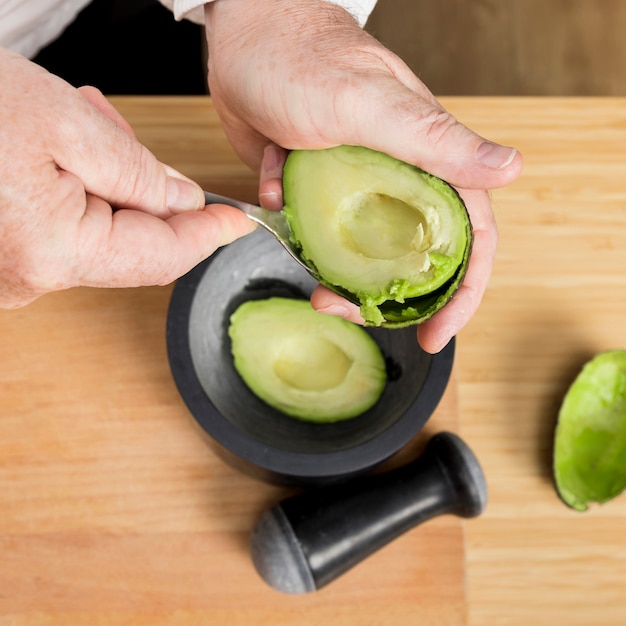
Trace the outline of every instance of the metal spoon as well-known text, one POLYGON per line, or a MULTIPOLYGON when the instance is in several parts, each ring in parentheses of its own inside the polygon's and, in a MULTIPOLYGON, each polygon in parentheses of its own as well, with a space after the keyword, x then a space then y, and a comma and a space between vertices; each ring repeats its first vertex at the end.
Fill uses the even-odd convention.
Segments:
POLYGON ((315 278, 319 280, 318 275, 301 259, 298 247, 290 240, 290 229, 283 211, 273 211, 262 208, 262 207, 213 193, 204 191, 205 199, 205 204, 225 204, 239 209, 251 219, 261 225, 272 234, 288 253, 295 260, 315 278))

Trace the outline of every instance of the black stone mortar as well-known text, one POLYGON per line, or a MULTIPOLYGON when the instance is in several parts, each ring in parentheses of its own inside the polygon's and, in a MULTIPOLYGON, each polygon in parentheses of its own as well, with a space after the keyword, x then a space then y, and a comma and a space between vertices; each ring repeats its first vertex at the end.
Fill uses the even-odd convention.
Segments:
POLYGON ((358 417, 335 423, 314 424, 289 417, 270 407, 250 391, 234 368, 227 331, 230 316, 243 301, 274 296, 308 298, 317 284, 308 273, 294 262, 270 234, 259 228, 253 233, 223 248, 177 281, 171 298, 167 322, 167 349, 172 374, 183 400, 215 451, 225 460, 252 476, 275 483, 302 486, 315 486, 343 480, 369 471, 406 446, 422 429, 439 403, 449 380, 454 358, 454 340, 436 356, 426 353, 418 346, 415 327, 396 329, 365 328, 381 348, 387 364, 388 381, 378 403, 358 417))

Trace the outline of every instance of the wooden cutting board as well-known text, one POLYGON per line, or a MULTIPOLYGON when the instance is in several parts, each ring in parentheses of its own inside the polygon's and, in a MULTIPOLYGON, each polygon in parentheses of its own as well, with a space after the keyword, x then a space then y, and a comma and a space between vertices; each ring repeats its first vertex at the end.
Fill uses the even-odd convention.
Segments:
MULTIPOLYGON (((321 591, 305 596, 286 596, 268 587, 253 569, 248 550, 248 536, 260 513, 290 493, 289 489, 263 484, 234 470, 216 457, 200 436, 170 376, 165 347, 165 322, 171 287, 127 290, 77 289, 44 297, 24 310, 0 311, 0 556, 0 625, 92 626, 117 624, 185 626, 193 624, 270 625, 456 625, 466 624, 463 522, 452 516, 440 517, 410 531, 321 591)), ((453 378, 423 437, 405 453, 404 461, 415 456, 427 437, 441 430, 457 430, 456 386, 453 378)))

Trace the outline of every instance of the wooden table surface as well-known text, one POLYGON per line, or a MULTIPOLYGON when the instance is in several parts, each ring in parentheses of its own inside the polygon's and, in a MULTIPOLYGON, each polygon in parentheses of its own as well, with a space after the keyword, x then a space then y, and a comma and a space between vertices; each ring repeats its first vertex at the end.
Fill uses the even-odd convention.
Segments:
MULTIPOLYGON (((76 625, 317 624, 396 626, 400 624, 607 625, 626 623, 626 495, 584 514, 572 512, 557 497, 551 483, 551 447, 556 415, 563 394, 585 360, 601 350, 626 347, 626 99, 447 98, 443 102, 457 117, 485 136, 521 148, 527 165, 519 182, 492 194, 500 232, 500 247, 492 279, 480 311, 459 335, 453 379, 424 436, 441 429, 457 430, 479 457, 489 483, 490 503, 482 517, 464 522, 447 515, 414 529, 317 594, 289 597, 268 588, 251 568, 246 541, 257 515, 289 492, 285 489, 257 482, 220 462, 201 440, 171 380, 165 347, 164 327, 171 287, 126 290, 77 289, 47 296, 25 309, 0 313, 0 626, 76 625)), ((256 181, 228 148, 208 98, 117 98, 113 101, 156 155, 215 192, 255 201, 256 181)))

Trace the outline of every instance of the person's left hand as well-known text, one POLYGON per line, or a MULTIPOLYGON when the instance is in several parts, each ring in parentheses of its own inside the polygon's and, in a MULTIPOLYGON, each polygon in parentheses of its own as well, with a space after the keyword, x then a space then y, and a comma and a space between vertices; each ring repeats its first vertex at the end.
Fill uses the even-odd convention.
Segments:
POLYGON ((78 89, 18 54, 0 48, 0 274, 0 308, 17 308, 27 305, 46 293, 82 286, 119 288, 170 283, 194 267, 219 247, 251 232, 255 226, 241 211, 226 205, 205 206, 201 187, 157 159, 135 136, 129 125, 100 91, 91 87, 78 89))
MULTIPOLYGON (((511 183, 521 172, 522 158, 516 150, 487 141, 458 122, 440 104, 404 62, 358 26, 355 20, 343 9, 322 0, 231 0, 206 4, 205 15, 209 53, 209 84, 211 95, 226 134, 241 159, 260 174, 259 199, 266 208, 282 208, 282 167, 288 150, 325 148, 342 144, 366 146, 418 166, 456 186, 466 203, 474 229, 475 240, 467 274, 462 287, 449 304, 418 328, 418 338, 425 351, 438 352, 472 317, 482 298, 490 276, 497 243, 497 229, 486 190, 511 183)), ((340 315, 359 323, 358 308, 321 286, 310 299, 317 310, 340 315)))

